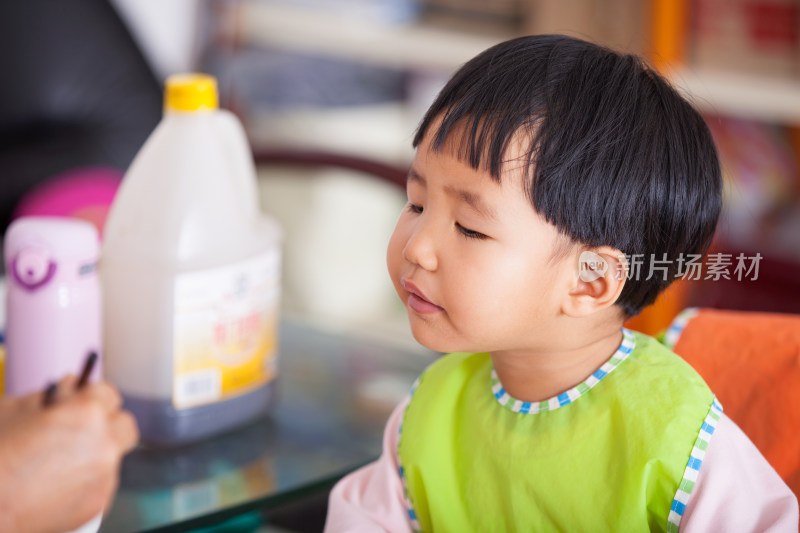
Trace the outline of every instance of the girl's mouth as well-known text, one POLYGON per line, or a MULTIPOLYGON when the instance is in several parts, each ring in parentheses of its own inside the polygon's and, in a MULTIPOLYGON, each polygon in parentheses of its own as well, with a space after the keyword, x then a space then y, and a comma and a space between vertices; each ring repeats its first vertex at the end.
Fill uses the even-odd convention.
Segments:
POLYGON ((430 301, 418 287, 409 280, 404 279, 401 280, 401 284, 405 290, 409 292, 409 296, 407 300, 407 304, 411 309, 420 314, 433 314, 443 311, 443 308, 430 301))

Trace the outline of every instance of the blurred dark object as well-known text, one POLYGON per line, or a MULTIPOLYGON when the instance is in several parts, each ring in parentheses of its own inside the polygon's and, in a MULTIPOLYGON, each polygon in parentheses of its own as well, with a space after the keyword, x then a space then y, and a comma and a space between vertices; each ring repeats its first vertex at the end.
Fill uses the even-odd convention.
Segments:
POLYGON ((402 101, 406 98, 407 73, 394 67, 369 64, 350 59, 251 45, 229 45, 207 48, 201 62, 204 71, 214 74, 221 83, 220 105, 238 112, 245 123, 260 112, 280 112, 292 109, 316 108, 321 111, 402 101))
MULTIPOLYGON (((316 491, 294 501, 289 502, 274 509, 265 514, 266 521, 269 525, 278 527, 280 531, 296 533, 316 533, 323 531, 327 514, 330 488, 316 491)), ((267 528, 266 532, 271 531, 267 528)))
POLYGON ((278 165, 288 165, 302 167, 332 167, 353 170, 393 184, 405 190, 407 176, 407 172, 392 165, 368 158, 315 150, 265 149, 259 149, 254 152, 255 163, 260 166, 269 164, 278 165))
POLYGON ((777 257, 762 249, 750 251, 727 249, 713 251, 729 256, 734 266, 740 254, 748 259, 748 268, 755 265, 755 269, 749 272, 739 280, 736 273, 732 270, 728 274, 729 279, 707 280, 693 282, 693 287, 687 306, 734 310, 800 314, 800 266, 796 260, 777 257), (758 256, 757 262, 752 260, 758 256))
POLYGON ((487 28, 494 27, 504 28, 517 31, 522 27, 525 11, 525 2, 517 0, 451 0, 423 0, 420 5, 424 20, 436 22, 463 23, 477 23, 487 28))
POLYGON ((0 223, 5 230, 17 201, 30 189, 50 177, 75 168, 91 166, 111 167, 124 171, 161 116, 161 91, 159 83, 121 19, 110 4, 103 0, 26 0, 0 2, 0 71, 3 77, 0 86, 0 223))

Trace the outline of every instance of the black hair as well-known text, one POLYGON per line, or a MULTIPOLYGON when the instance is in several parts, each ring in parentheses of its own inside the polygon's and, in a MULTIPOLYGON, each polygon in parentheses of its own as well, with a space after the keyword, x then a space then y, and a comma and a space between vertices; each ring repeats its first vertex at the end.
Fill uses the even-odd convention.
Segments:
POLYGON ((646 261, 668 259, 667 275, 629 277, 617 302, 627 317, 635 315, 673 281, 679 268, 679 254, 704 254, 711 241, 721 209, 722 178, 715 146, 703 118, 666 80, 635 55, 622 54, 594 44, 562 35, 541 35, 516 38, 491 47, 461 67, 441 91, 418 127, 413 143, 416 148, 436 120, 442 120, 432 137, 432 149, 441 151, 451 133, 460 132, 453 145, 458 157, 474 168, 486 170, 499 183, 509 143, 521 133, 528 139, 526 192, 535 210, 569 239, 590 247, 611 246, 628 255, 642 254, 646 261))

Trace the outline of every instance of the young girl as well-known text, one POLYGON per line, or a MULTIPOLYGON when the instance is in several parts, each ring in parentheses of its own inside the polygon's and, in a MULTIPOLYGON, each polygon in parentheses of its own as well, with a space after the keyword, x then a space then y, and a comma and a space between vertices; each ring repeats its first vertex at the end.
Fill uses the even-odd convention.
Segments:
POLYGON ((381 459, 344 478, 331 493, 326 531, 340 531, 797 531, 797 500, 742 432, 726 416, 705 383, 685 362, 651 338, 622 328, 623 322, 649 304, 677 276, 680 254, 703 254, 712 238, 721 207, 721 176, 713 142, 701 117, 656 73, 636 58, 563 36, 533 36, 507 41, 485 51, 456 72, 424 117, 415 138, 416 155, 408 175, 408 202, 389 244, 387 263, 396 291, 406 306, 414 337, 427 348, 449 353, 428 368, 388 422, 381 459), (632 275, 624 255, 642 254, 655 268, 632 275))

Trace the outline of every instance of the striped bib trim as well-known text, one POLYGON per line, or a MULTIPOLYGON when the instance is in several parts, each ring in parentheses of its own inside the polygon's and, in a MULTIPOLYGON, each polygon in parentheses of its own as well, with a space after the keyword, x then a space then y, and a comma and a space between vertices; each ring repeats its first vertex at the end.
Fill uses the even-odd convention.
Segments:
POLYGON ((514 412, 524 414, 534 414, 551 411, 569 404, 576 400, 591 389, 628 357, 635 347, 635 338, 632 332, 622 327, 623 339, 619 347, 609 360, 591 375, 582 383, 549 399, 538 402, 524 402, 514 398, 506 392, 501 383, 494 368, 491 372, 491 379, 492 393, 499 404, 514 412))
POLYGON ((723 408, 715 396, 708 414, 703 423, 693 448, 682 479, 672 504, 668 519, 667 533, 677 533, 680 527, 680 523, 690 496, 695 486, 704 457, 723 412, 723 408))

